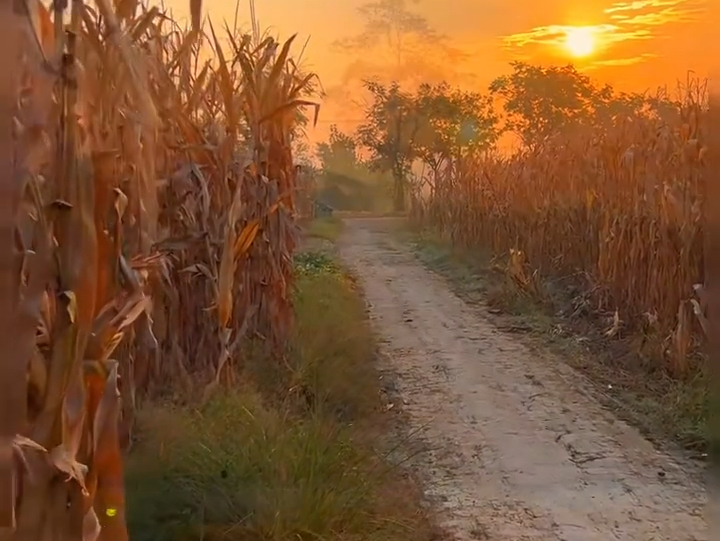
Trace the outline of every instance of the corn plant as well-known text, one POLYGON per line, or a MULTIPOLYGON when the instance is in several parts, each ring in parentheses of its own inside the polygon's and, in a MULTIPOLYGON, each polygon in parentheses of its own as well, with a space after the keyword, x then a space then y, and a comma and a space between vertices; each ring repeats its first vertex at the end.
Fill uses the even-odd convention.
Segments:
POLYGON ((416 194, 411 216, 418 224, 435 229, 452 242, 471 250, 481 245, 519 261, 544 275, 583 276, 596 312, 607 317, 609 328, 617 318, 627 331, 651 327, 663 349, 660 359, 676 375, 687 373, 694 344, 702 337, 703 305, 695 297, 703 281, 703 225, 704 189, 702 173, 708 124, 704 81, 689 81, 685 95, 668 114, 616 120, 613 124, 589 126, 581 131, 556 137, 539 149, 524 151, 512 156, 479 156, 456 161, 437 177, 425 195, 416 194))
POLYGON ((33 0, 2 8, 3 51, 13 74, 4 80, 0 101, 7 124, 0 138, 4 215, 0 230, 4 331, 0 496, 2 539, 126 540, 122 452, 129 446, 136 396, 158 391, 204 396, 230 378, 243 340, 259 336, 281 355, 291 322, 290 290, 295 233, 295 169, 289 144, 314 88, 314 75, 303 73, 290 58, 292 39, 281 45, 271 38, 257 40, 226 29, 222 41, 212 27, 205 33, 200 18, 200 1, 191 0, 192 26, 183 30, 158 8, 143 6, 133 0, 98 0, 91 6, 81 1, 55 2, 51 10, 33 0))

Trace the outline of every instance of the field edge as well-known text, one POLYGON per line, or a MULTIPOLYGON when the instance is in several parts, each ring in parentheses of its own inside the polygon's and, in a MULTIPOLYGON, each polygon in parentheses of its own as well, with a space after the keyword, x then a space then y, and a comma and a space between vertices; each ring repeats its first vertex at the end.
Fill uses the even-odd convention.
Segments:
MULTIPOLYGON (((707 425, 709 410, 710 381, 706 371, 699 371, 682 381, 674 380, 659 370, 649 370, 634 349, 638 337, 632 336, 614 340, 604 337, 597 321, 585 321, 579 326, 558 314, 558 300, 549 298, 545 293, 550 288, 543 288, 543 295, 529 295, 519 291, 505 271, 505 258, 480 250, 474 253, 455 248, 429 231, 419 231, 406 223, 395 231, 397 239, 408 247, 425 267, 446 279, 456 294, 470 304, 483 305, 499 329, 512 333, 532 348, 544 348, 561 358, 588 379, 601 403, 619 418, 635 427, 656 446, 668 448, 680 447, 683 454, 693 459, 705 460, 710 442, 707 425)), ((552 279, 540 277, 540 281, 552 279)))
POLYGON ((237 389, 219 394, 202 407, 167 402, 144 404, 139 415, 139 440, 127 461, 128 522, 135 541, 250 540, 282 541, 286 539, 431 541, 443 537, 433 525, 433 519, 413 474, 405 467, 408 457, 403 442, 398 442, 397 414, 390 411, 379 366, 378 341, 370 325, 363 296, 350 271, 340 264, 333 245, 343 231, 341 218, 316 220, 306 225, 302 246, 296 258, 296 330, 287 363, 275 363, 255 351, 246 358, 237 389))

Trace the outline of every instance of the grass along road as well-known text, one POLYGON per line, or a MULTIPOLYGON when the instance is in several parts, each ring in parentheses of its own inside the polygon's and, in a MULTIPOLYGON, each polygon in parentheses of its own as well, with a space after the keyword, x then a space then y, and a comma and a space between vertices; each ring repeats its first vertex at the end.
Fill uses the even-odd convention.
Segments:
POLYGON ((132 538, 138 541, 286 541, 290 540, 345 541, 430 541, 437 534, 419 503, 419 491, 398 465, 405 457, 390 456, 387 435, 394 421, 381 397, 379 376, 376 370, 376 341, 367 319, 365 304, 353 278, 337 262, 327 242, 338 236, 340 223, 334 220, 310 224, 304 250, 296 258, 297 289, 295 304, 297 326, 286 364, 249 351, 242 359, 237 387, 199 408, 179 402, 147 404, 141 410, 139 439, 127 461, 128 519, 132 538))

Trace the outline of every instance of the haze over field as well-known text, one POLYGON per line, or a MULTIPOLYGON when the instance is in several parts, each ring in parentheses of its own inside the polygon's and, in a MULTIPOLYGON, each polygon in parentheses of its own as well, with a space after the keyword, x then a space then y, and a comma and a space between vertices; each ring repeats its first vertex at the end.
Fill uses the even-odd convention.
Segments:
MULTIPOLYGON (((720 9, 720 0, 637 0, 632 2, 553 0, 521 0, 511 3, 498 0, 459 0, 450 4, 437 0, 399 1, 408 9, 424 18, 432 30, 445 37, 453 51, 407 43, 403 47, 422 49, 422 61, 405 56, 406 69, 419 79, 447 79, 471 90, 485 89, 492 79, 508 71, 510 60, 522 60, 537 64, 565 64, 571 62, 597 79, 611 84, 620 90, 641 91, 674 84, 691 70, 704 77, 709 73, 713 57, 717 57, 720 46, 712 33, 712 22, 720 9)), ((322 110, 318 127, 307 135, 313 140, 322 140, 327 136, 329 125, 335 123, 342 129, 352 129, 363 115, 351 105, 362 78, 392 72, 395 59, 379 38, 349 51, 337 46, 339 41, 352 39, 363 33, 367 19, 359 8, 372 3, 365 0, 305 0, 301 4, 283 0, 259 0, 255 6, 261 29, 270 29, 282 38, 298 32, 298 42, 309 40, 304 56, 305 65, 319 74, 328 96, 322 110)), ((217 23, 225 19, 232 24, 236 3, 223 0, 205 0, 203 10, 217 23)), ((166 3, 179 18, 186 16, 189 4, 184 0, 171 0, 166 3)), ((238 20, 249 29, 249 3, 241 0, 238 20)))
POLYGON ((712 290, 714 239, 715 106, 708 91, 717 44, 710 25, 720 16, 720 0, 638 0, 628 3, 463 0, 445 5, 436 0, 223 0, 173 0, 167 11, 155 0, 0 1, 6 73, 0 99, 5 126, 0 147, 0 269, 0 333, 0 457, 1 541, 217 541, 315 539, 329 541, 604 540, 709 541, 703 464, 720 447, 709 348, 715 335, 712 290), (319 124, 309 121, 321 101, 319 124))

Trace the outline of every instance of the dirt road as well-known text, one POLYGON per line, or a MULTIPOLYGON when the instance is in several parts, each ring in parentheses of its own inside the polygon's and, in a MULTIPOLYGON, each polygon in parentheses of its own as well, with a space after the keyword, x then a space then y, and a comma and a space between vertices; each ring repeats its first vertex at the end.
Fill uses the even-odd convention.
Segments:
POLYGON ((526 541, 675 541, 708 540, 705 512, 705 491, 692 467, 657 451, 637 431, 616 419, 591 398, 578 375, 560 360, 533 353, 513 336, 498 331, 480 308, 468 306, 451 291, 444 281, 424 268, 390 233, 391 219, 348 219, 341 244, 341 257, 356 272, 365 291, 374 323, 383 337, 385 359, 396 376, 396 384, 412 429, 417 429, 429 452, 422 457, 421 477, 426 495, 439 506, 442 523, 457 540, 526 541))

